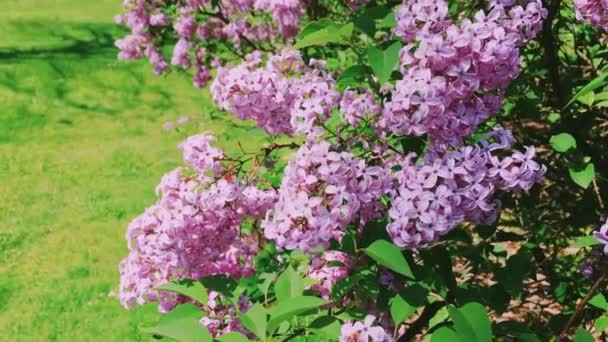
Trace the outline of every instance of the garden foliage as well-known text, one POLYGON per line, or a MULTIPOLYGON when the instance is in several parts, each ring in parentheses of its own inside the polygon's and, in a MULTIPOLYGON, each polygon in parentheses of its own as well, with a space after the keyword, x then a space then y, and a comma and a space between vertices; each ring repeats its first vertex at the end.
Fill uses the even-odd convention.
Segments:
POLYGON ((159 200, 128 226, 129 255, 121 262, 120 301, 128 308, 156 301, 164 315, 156 326, 145 329, 156 336, 186 341, 301 340, 380 341, 427 339, 434 341, 490 341, 495 338, 534 340, 573 337, 580 341, 602 336, 607 324, 605 291, 606 261, 600 248, 589 251, 590 246, 608 242, 607 225, 591 235, 604 209, 602 170, 607 166, 601 144, 606 135, 606 51, 603 29, 608 27, 606 1, 544 2, 533 0, 448 1, 440 0, 370 1, 272 0, 124 0, 126 12, 115 19, 132 30, 116 43, 122 59, 148 58, 156 74, 192 69, 194 86, 209 86, 218 108, 240 119, 251 121, 268 135, 266 145, 257 150, 240 142, 240 153, 228 154, 218 147, 210 132, 192 136, 180 145, 185 164, 164 176, 157 188, 159 200))

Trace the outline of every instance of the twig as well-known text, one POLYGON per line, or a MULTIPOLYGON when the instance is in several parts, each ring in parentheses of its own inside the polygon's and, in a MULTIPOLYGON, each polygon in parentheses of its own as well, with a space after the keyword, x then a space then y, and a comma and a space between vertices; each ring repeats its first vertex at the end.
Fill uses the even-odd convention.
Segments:
POLYGON ((566 336, 567 332, 576 321, 584 309, 589 300, 590 300, 601 285, 608 278, 608 274, 603 274, 594 284, 589 292, 580 303, 576 307, 575 311, 569 319, 566 325, 558 337, 558 341, 563 340, 566 336))
POLYGON ((596 194, 598 202, 603 212, 605 210, 605 206, 603 200, 601 196, 599 187, 598 186, 595 178, 593 178, 592 182, 594 190, 595 195, 596 194))

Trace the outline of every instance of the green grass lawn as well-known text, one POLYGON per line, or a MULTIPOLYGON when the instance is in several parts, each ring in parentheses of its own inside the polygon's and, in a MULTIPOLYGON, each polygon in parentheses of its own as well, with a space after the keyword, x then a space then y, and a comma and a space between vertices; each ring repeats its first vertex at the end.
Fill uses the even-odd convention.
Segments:
POLYGON ((2 5, 0 22, 0 341, 92 340, 119 341, 150 339, 137 330, 158 318, 155 307, 146 307, 130 312, 123 309, 113 295, 119 280, 117 265, 127 252, 124 235, 128 222, 155 201, 154 188, 161 176, 182 162, 176 144, 189 134, 206 129, 215 133, 229 150, 239 136, 259 136, 259 132, 213 111, 208 92, 194 89, 187 75, 174 74, 161 78, 151 75, 151 67, 144 62, 130 63, 116 61, 113 40, 125 33, 113 24, 112 17, 119 12, 122 0, 14 0, 2 5), (164 132, 162 123, 202 112, 179 132, 164 132))

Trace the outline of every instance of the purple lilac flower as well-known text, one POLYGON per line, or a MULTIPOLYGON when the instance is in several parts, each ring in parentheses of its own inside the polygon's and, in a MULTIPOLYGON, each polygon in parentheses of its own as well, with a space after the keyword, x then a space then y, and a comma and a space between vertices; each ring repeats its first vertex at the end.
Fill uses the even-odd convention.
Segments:
POLYGON ((575 0, 574 3, 575 12, 577 20, 584 22, 601 29, 608 31, 608 1, 604 0, 575 0))
POLYGON ((388 342, 392 341, 391 335, 385 331, 381 326, 373 326, 375 319, 375 317, 371 315, 367 315, 363 322, 357 321, 349 321, 342 325, 341 332, 339 339, 340 342, 388 342))
POLYGON ((595 231, 593 234, 594 238, 603 244, 604 244, 603 250, 604 254, 608 256, 608 220, 607 220, 602 227, 600 227, 599 231, 595 231))

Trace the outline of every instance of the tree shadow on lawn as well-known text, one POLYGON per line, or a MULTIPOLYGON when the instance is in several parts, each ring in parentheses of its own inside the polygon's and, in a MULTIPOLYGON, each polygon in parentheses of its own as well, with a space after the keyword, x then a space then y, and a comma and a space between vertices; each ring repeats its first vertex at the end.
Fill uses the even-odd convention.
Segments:
MULTIPOLYGON (((42 110, 31 108, 28 102, 35 98, 42 98, 46 105, 45 110, 65 111, 66 107, 78 111, 115 116, 139 102, 142 91, 152 92, 160 96, 159 106, 169 108, 175 105, 170 94, 161 88, 147 85, 145 77, 139 68, 133 68, 133 64, 120 62, 116 58, 118 50, 114 45, 115 40, 125 35, 125 30, 112 23, 81 23, 50 21, 46 22, 18 21, 4 23, 2 27, 23 34, 23 43, 7 47, 0 47, 0 95, 3 87, 9 91, 7 96, 12 104, 5 107, 6 113, 0 120, 0 126, 5 126, 0 135, 0 142, 9 140, 21 128, 43 127, 47 121, 42 110), (109 92, 125 94, 118 103, 114 101, 103 101, 102 97, 109 92), (91 77, 99 72, 99 77, 91 77)), ((69 124, 70 120, 59 119, 60 123, 69 124)))

